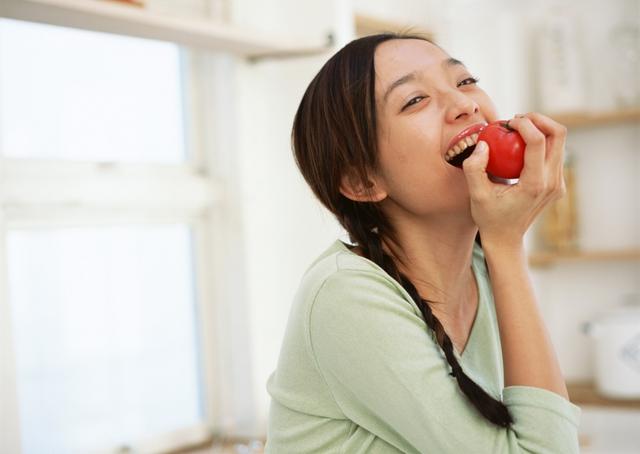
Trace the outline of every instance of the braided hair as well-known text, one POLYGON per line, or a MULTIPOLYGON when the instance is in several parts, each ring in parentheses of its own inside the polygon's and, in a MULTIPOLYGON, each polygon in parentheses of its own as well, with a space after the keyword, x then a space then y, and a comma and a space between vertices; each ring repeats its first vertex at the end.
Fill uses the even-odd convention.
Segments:
POLYGON ((350 42, 329 59, 307 87, 294 118, 292 133, 292 146, 296 163, 303 176, 320 202, 333 213, 348 233, 351 241, 361 247, 363 255, 381 267, 406 290, 422 313, 424 320, 434 339, 442 349, 451 371, 449 375, 455 378, 461 390, 479 412, 492 423, 501 427, 509 427, 513 422, 507 407, 489 394, 466 374, 454 354, 453 345, 443 326, 430 307, 431 302, 421 297, 413 283, 398 268, 395 258, 383 249, 383 238, 396 243, 394 228, 377 203, 353 201, 338 191, 343 175, 348 171, 365 183, 369 171, 378 167, 376 118, 374 53, 379 44, 390 39, 421 39, 435 44, 421 34, 397 33, 385 33, 363 37, 350 42))

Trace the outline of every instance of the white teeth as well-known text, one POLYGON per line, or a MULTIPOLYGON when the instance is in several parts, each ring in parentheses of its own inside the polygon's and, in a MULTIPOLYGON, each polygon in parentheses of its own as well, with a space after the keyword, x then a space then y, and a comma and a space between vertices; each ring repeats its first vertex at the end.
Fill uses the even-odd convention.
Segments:
POLYGON ((471 135, 464 138, 454 145, 454 147, 448 150, 446 154, 446 159, 450 160, 457 155, 464 151, 467 147, 475 145, 477 143, 479 134, 475 133, 471 135))

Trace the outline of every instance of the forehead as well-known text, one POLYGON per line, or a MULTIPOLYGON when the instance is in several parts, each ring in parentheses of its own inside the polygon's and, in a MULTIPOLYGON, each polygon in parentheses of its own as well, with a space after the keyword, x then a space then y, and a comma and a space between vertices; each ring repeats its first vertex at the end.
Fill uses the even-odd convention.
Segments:
POLYGON ((415 39, 393 39, 382 43, 376 48, 374 56, 374 62, 376 77, 376 93, 380 94, 384 88, 390 83, 409 72, 416 70, 425 71, 426 77, 432 71, 441 71, 441 62, 450 56, 437 46, 427 41, 415 39))

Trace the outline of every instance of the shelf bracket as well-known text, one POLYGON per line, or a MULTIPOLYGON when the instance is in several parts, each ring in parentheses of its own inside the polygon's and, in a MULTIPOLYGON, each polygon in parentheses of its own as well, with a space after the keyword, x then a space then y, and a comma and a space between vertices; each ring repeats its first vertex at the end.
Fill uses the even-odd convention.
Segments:
POLYGON ((331 51, 335 43, 335 39, 333 33, 330 32, 325 35, 325 42, 324 46, 314 48, 302 49, 295 49, 283 51, 267 52, 248 56, 247 61, 251 63, 256 63, 268 60, 280 60, 311 57, 325 54, 331 51))

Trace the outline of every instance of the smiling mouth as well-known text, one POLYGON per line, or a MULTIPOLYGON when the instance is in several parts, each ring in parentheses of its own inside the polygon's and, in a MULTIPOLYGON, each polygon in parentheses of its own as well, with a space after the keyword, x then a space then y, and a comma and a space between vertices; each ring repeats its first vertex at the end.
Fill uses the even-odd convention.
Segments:
POLYGON ((447 152, 445 156, 446 162, 456 167, 462 168, 462 162, 470 156, 475 148, 478 141, 478 133, 474 133, 463 138, 451 148, 447 152))

